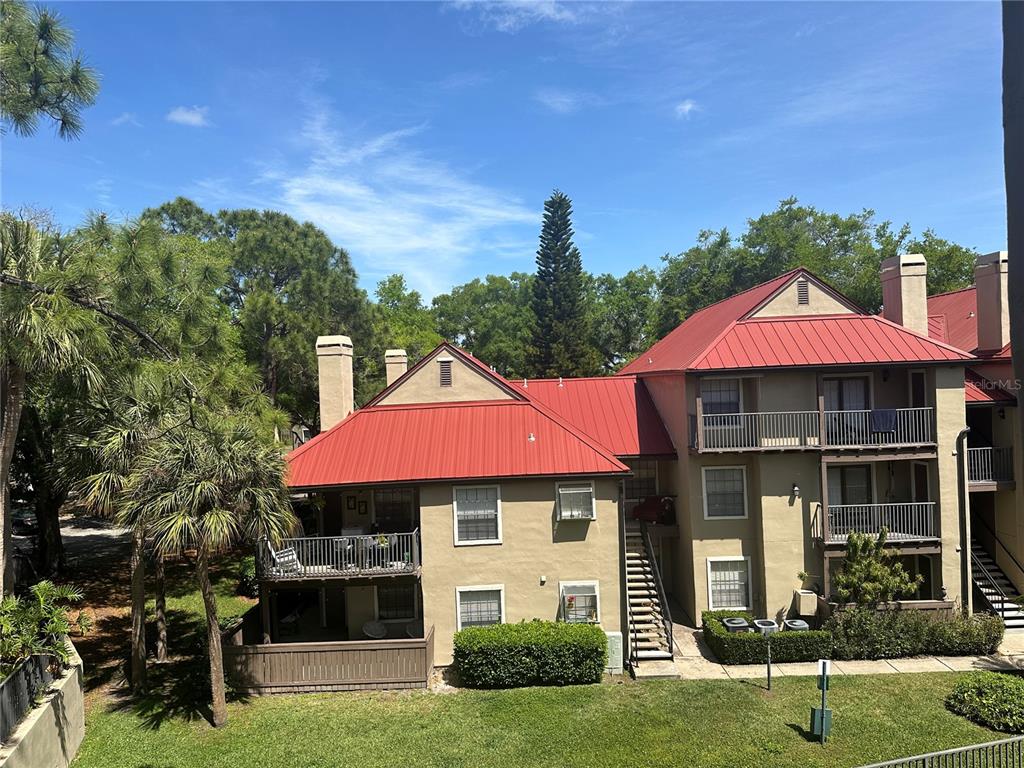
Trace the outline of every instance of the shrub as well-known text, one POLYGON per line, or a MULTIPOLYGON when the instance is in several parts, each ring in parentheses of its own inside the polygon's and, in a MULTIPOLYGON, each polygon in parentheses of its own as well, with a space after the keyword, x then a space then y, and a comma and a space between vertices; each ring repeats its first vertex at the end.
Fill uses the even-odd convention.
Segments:
POLYGON ((824 628, 833 634, 835 659, 883 659, 928 654, 955 656, 994 653, 1002 639, 1003 626, 998 617, 986 614, 966 617, 958 613, 945 615, 915 610, 880 610, 857 607, 836 611, 827 621, 824 628))
POLYGON ((243 558, 240 562, 238 571, 239 577, 237 589, 237 594, 247 597, 254 598, 258 597, 259 593, 259 583, 257 578, 255 557, 250 555, 243 558))
POLYGON ((601 680, 607 661, 607 639, 603 630, 597 625, 539 621, 466 628, 456 633, 454 640, 454 663, 461 682, 469 687, 488 688, 506 688, 536 685, 559 685, 595 683, 601 680))
MULTIPOLYGON (((767 663, 767 639, 759 633, 729 633, 721 620, 728 617, 740 617, 752 621, 751 614, 739 611, 708 611, 701 614, 705 641, 721 663, 729 665, 767 663)), ((827 631, 811 630, 802 632, 782 631, 771 635, 772 662, 803 662, 832 657, 832 637, 827 631)))
POLYGON ((1007 673, 982 672, 974 673, 957 683, 946 700, 947 707, 952 711, 986 727, 1010 733, 1024 733, 1024 678, 1007 673))
POLYGON ((876 605, 881 602, 888 602, 912 595, 923 582, 923 575, 910 576, 898 560, 895 553, 886 549, 887 531, 883 528, 875 538, 863 533, 853 532, 848 537, 842 566, 833 578, 834 593, 840 604, 876 605))
POLYGON ((0 680, 4 679, 19 662, 31 656, 51 656, 62 664, 66 663, 68 654, 64 638, 75 628, 82 632, 88 631, 89 625, 88 617, 81 612, 73 621, 69 614, 69 606, 81 600, 82 594, 73 587, 66 585, 59 586, 44 580, 32 586, 29 598, 20 598, 9 596, 0 601, 0 680))

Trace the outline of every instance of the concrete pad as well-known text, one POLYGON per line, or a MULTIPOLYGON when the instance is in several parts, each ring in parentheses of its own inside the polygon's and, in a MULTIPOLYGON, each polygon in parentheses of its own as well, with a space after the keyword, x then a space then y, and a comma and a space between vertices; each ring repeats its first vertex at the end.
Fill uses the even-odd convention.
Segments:
POLYGON ((948 667, 953 671, 963 672, 968 671, 995 670, 1004 670, 1013 668, 1011 662, 1007 659, 999 657, 983 657, 970 656, 966 657, 935 657, 938 661, 948 667))
MULTIPOLYGON (((760 664, 752 665, 722 665, 731 679, 766 679, 767 676, 766 665, 760 664)), ((773 669, 773 675, 785 676, 773 669)))
POLYGON ((674 660, 676 669, 681 679, 729 679, 729 675, 721 664, 709 662, 702 659, 678 658, 674 660))
POLYGON ((1005 632, 1003 640, 998 649, 999 653, 1007 656, 1018 655, 1024 655, 1024 630, 1020 629, 1012 629, 1005 632))
POLYGON ((855 660, 853 661, 834 661, 832 667, 836 670, 845 675, 872 674, 894 674, 898 671, 885 660, 855 660))
POLYGON ((888 663, 901 673, 932 672, 947 672, 952 670, 934 657, 921 657, 918 658, 891 659, 888 663))
POLYGON ((641 660, 634 671, 634 675, 636 679, 680 679, 680 674, 674 661, 669 659, 661 660, 652 659, 650 660, 641 660))
MULTIPOLYGON (((773 664, 773 674, 779 672, 786 677, 801 676, 817 676, 818 672, 818 666, 817 662, 802 662, 800 663, 787 663, 773 664)), ((837 670, 835 664, 832 664, 832 674, 843 674, 837 670)))

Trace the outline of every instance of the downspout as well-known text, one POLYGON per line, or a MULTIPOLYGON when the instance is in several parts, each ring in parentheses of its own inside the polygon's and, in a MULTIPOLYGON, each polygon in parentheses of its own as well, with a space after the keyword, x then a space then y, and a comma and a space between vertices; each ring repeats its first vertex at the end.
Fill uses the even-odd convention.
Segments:
POLYGON ((969 613, 971 591, 970 586, 971 551, 968 536, 967 506, 965 502, 965 493, 966 489, 965 474, 966 439, 971 427, 964 427, 959 433, 956 439, 957 477, 960 553, 961 587, 961 601, 965 613, 969 613))

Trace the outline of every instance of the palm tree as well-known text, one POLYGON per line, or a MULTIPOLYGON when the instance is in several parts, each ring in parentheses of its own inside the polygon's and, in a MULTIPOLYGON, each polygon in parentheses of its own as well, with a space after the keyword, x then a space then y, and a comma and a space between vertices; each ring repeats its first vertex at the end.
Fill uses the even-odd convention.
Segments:
POLYGON ((258 435, 252 418, 217 409, 207 410, 193 404, 187 422, 158 436, 137 459, 125 487, 119 520, 132 528, 143 527, 150 531, 159 554, 195 553, 195 574, 205 610, 212 696, 212 722, 215 727, 227 722, 226 695, 217 607, 210 576, 211 558, 242 541, 254 541, 262 536, 277 541, 294 527, 295 521, 284 483, 284 462, 280 451, 271 441, 258 435))

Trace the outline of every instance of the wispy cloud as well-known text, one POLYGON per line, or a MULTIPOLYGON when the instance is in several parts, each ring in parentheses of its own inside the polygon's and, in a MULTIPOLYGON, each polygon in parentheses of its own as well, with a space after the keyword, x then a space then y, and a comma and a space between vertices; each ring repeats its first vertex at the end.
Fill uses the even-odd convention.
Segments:
POLYGON ((194 106, 190 107, 178 106, 170 110, 166 116, 167 120, 173 123, 193 127, 204 127, 209 125, 208 116, 209 108, 204 106, 194 106))
POLYGON ((464 275, 462 269, 471 258, 482 263, 530 253, 540 215, 515 196, 473 180, 465 171, 415 149, 414 139, 430 129, 425 125, 404 127, 369 136, 353 136, 342 119, 322 102, 311 105, 296 133, 299 155, 260 169, 258 176, 246 185, 220 178, 198 181, 195 196, 210 203, 279 208, 322 227, 335 242, 349 251, 363 279, 369 284, 392 272, 403 272, 411 285, 429 298, 445 290, 464 275))
POLYGON ((677 118, 682 119, 689 119, 693 113, 700 110, 700 108, 696 101, 692 99, 686 99, 676 104, 674 111, 677 118))
POLYGON ((558 114, 571 114, 586 106, 599 104, 600 100, 595 95, 588 92, 556 88, 542 88, 535 92, 534 99, 549 110, 558 114))
POLYGON ((488 74, 481 72, 458 72, 449 75, 443 78, 437 83, 437 87, 443 90, 458 90, 480 86, 490 82, 491 78, 488 74))
POLYGON ((514 33, 533 24, 543 22, 552 22, 566 24, 577 24, 590 9, 592 4, 559 2, 558 0, 454 0, 451 6, 457 9, 476 13, 483 23, 501 32, 514 33))
POLYGON ((111 125, 116 127, 123 126, 141 127, 141 124, 136 113, 130 112, 124 112, 119 115, 110 121, 111 125))
POLYGON ((94 196, 95 200, 101 208, 109 208, 112 204, 112 199, 111 194, 113 190, 113 181, 108 178, 101 178, 89 185, 89 192, 94 196))

